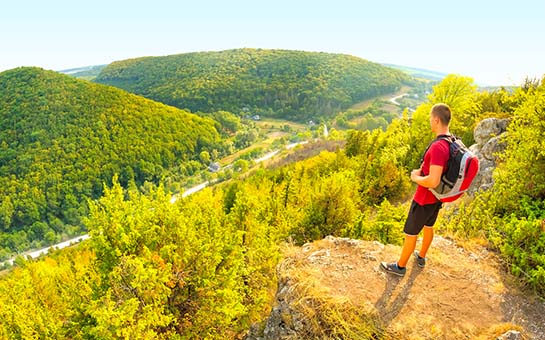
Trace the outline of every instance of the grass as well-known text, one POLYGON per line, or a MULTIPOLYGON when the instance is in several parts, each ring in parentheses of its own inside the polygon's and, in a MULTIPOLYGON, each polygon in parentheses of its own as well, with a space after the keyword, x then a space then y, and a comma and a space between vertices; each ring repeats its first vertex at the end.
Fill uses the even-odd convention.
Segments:
POLYGON ((224 166, 232 163, 242 155, 255 149, 260 148, 266 150, 272 145, 275 140, 280 138, 282 137, 274 136, 276 137, 268 138, 259 142, 255 143, 248 147, 240 150, 235 153, 223 158, 218 162, 223 166, 224 166))
POLYGON ((308 127, 304 124, 298 123, 290 121, 284 120, 274 119, 268 118, 266 119, 262 119, 258 121, 255 121, 256 127, 257 125, 260 129, 267 130, 282 130, 287 124, 292 130, 299 131, 303 131, 308 127))

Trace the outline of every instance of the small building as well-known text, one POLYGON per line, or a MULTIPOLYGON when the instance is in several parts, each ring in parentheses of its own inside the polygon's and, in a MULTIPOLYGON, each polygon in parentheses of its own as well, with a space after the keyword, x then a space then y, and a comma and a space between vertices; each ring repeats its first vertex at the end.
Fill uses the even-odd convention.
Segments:
POLYGON ((219 171, 221 168, 220 164, 216 162, 212 162, 208 167, 208 169, 209 171, 214 173, 219 171))

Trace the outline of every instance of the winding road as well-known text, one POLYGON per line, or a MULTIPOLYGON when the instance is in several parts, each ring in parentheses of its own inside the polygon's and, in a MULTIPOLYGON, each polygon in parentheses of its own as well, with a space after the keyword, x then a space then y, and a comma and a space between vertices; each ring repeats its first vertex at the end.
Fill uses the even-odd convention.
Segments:
MULTIPOLYGON (((36 250, 29 251, 18 255, 18 256, 29 257, 34 259, 42 255, 46 255, 50 250, 57 249, 62 249, 81 242, 90 238, 90 234, 85 234, 59 243, 51 246, 36 250)), ((187 190, 182 193, 180 197, 186 197, 203 189, 213 182, 206 181, 187 190)), ((280 148, 276 150, 272 151, 259 158, 254 160, 255 163, 260 163, 273 157, 280 152, 280 148)), ((286 145, 284 149, 290 149, 300 145, 307 144, 309 141, 303 141, 286 145)), ((408 95, 407 93, 403 93, 388 100, 396 105, 400 105, 396 100, 408 95)), ((0 266, 7 264, 13 265, 16 257, 0 262, 0 266)), ((179 198, 180 194, 173 194, 170 200, 170 203, 175 203, 179 198)))

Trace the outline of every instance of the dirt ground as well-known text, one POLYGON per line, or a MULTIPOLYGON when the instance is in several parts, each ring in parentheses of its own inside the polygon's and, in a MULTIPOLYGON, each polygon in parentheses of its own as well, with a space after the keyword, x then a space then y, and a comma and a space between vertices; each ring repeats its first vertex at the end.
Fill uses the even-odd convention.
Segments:
POLYGON ((394 262, 400 254, 400 247, 373 242, 334 238, 330 237, 304 246, 286 259, 295 265, 288 270, 306 271, 303 276, 311 276, 333 296, 346 297, 355 305, 373 309, 379 314, 385 328, 392 334, 399 334, 399 339, 493 339, 511 329, 521 331, 525 339, 545 339, 545 302, 531 293, 524 293, 511 275, 502 268, 496 255, 483 248, 471 252, 458 246, 452 241, 436 236, 427 257, 428 261, 424 269, 419 268, 412 258, 408 263, 407 272, 403 278, 384 273, 379 267, 381 261, 394 262))

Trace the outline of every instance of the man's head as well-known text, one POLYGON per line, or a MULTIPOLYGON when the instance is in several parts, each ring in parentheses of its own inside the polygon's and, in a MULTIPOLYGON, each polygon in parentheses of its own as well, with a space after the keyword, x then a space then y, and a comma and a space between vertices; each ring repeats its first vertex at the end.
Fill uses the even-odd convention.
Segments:
POLYGON ((448 132, 448 128, 451 118, 451 111, 448 105, 442 103, 438 103, 433 106, 430 113, 430 124, 433 132, 444 132, 445 128, 448 132))

